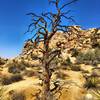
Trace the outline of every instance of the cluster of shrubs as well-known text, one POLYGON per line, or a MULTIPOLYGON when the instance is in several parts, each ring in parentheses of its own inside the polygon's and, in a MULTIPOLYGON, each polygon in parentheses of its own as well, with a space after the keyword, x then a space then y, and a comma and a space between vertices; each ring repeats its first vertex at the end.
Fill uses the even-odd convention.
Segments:
POLYGON ((80 71, 80 66, 72 63, 69 57, 63 62, 62 61, 62 65, 68 66, 65 68, 70 69, 76 71, 80 71))
POLYGON ((77 63, 82 64, 82 63, 87 64, 96 65, 100 63, 100 51, 97 47, 94 51, 90 51, 90 50, 85 53, 81 52, 76 56, 77 62, 77 63))
POLYGON ((35 74, 36 73, 32 70, 26 70, 24 73, 25 76, 30 77, 34 76, 35 74))
POLYGON ((20 73, 20 72, 25 70, 25 66, 23 64, 19 65, 15 64, 13 64, 9 66, 8 71, 10 73, 17 74, 15 73, 20 73))
POLYGON ((1 81, 1 84, 4 85, 8 85, 13 83, 16 82, 23 80, 23 77, 19 74, 14 74, 8 77, 9 76, 3 76, 0 81, 1 81))

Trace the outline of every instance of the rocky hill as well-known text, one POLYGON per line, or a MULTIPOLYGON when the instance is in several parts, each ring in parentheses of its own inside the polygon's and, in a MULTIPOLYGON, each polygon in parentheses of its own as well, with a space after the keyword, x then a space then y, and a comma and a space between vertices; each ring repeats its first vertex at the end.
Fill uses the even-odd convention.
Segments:
MULTIPOLYGON (((95 28, 84 30, 79 26, 69 26, 68 28, 68 32, 66 33, 58 32, 58 33, 54 35, 50 43, 50 49, 60 48, 61 49, 61 53, 60 57, 56 57, 52 62, 53 72, 51 80, 51 89, 55 95, 55 100, 99 100, 100 98, 100 30, 95 28), (58 86, 59 87, 56 87, 55 82, 57 82, 58 86)), ((43 43, 41 42, 38 46, 37 48, 34 48, 32 41, 27 41, 24 46, 23 49, 22 53, 17 57, 13 59, 6 59, 0 58, 0 88, 0 100, 39 100, 38 97, 39 94, 42 90, 42 79, 41 81, 42 73, 42 65, 40 61, 40 58, 42 58, 42 54, 40 51, 43 47, 43 43)))

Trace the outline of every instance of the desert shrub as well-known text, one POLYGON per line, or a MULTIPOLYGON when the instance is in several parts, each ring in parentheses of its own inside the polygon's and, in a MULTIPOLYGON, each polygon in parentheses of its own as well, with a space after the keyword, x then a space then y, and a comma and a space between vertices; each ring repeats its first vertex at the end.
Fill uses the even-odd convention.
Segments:
POLYGON ((100 89, 93 89, 93 94, 96 98, 96 100, 100 100, 100 89))
POLYGON ((24 69, 27 67, 30 67, 30 63, 28 63, 23 60, 21 62, 21 66, 25 68, 24 69))
POLYGON ((14 83, 12 82, 17 82, 22 80, 23 79, 21 75, 19 74, 15 74, 13 75, 12 75, 8 77, 6 76, 2 77, 1 81, 2 85, 8 85, 14 83))
POLYGON ((80 52, 76 58, 77 59, 77 63, 83 63, 84 59, 83 56, 84 58, 84 54, 80 52))
POLYGON ((72 53, 71 52, 72 56, 72 57, 76 57, 79 53, 79 51, 75 48, 71 49, 72 53))
POLYGON ((63 60, 62 65, 69 66, 72 64, 72 63, 69 57, 64 61, 63 60))
POLYGON ((9 93, 11 96, 11 100, 26 100, 25 94, 21 93, 23 92, 19 93, 15 92, 16 91, 11 91, 11 93, 9 93))
POLYGON ((16 65, 18 66, 14 65, 16 66, 13 65, 11 66, 9 66, 8 71, 9 73, 13 73, 14 74, 19 73, 24 70, 25 70, 25 66, 23 65, 16 65))
POLYGON ((67 75, 66 74, 59 71, 60 72, 56 72, 56 74, 55 72, 57 79, 59 78, 60 79, 66 79, 67 75))
POLYGON ((94 52, 95 53, 96 61, 97 59, 100 64, 100 49, 98 48, 96 48, 94 52))
POLYGON ((19 74, 15 74, 11 76, 10 79, 12 82, 13 84, 13 82, 17 82, 23 80, 23 77, 19 74))
POLYGON ((96 75, 92 75, 86 79, 86 82, 84 86, 86 86, 84 87, 88 89, 91 88, 97 88, 100 81, 99 81, 98 77, 94 76, 96 75))
POLYGON ((51 64, 53 64, 58 65, 56 64, 61 63, 62 59, 61 59, 57 57, 56 57, 52 60, 51 64))
POLYGON ((22 64, 18 66, 21 71, 24 71, 26 68, 26 66, 22 64))
POLYGON ((34 71, 30 70, 26 70, 24 73, 25 76, 31 77, 35 75, 34 71))
POLYGON ((85 85, 85 87, 89 89, 90 88, 96 88, 96 80, 92 78, 88 78, 90 79, 87 79, 87 81, 85 85))
POLYGON ((70 66, 71 68, 71 70, 76 71, 80 71, 81 70, 79 65, 74 65, 74 64, 70 66))
POLYGON ((8 72, 11 73, 15 74, 16 73, 20 73, 20 69, 19 71, 18 67, 14 66, 10 66, 8 69, 8 72))
POLYGON ((38 60, 40 58, 38 56, 34 54, 33 56, 32 54, 32 59, 34 60, 38 60))
POLYGON ((56 57, 51 61, 50 66, 50 70, 53 71, 54 71, 60 67, 62 67, 58 65, 62 63, 62 59, 57 57, 56 57))
POLYGON ((100 50, 98 49, 93 50, 95 51, 90 51, 90 50, 85 53, 80 52, 76 58, 77 59, 77 63, 82 64, 82 63, 87 64, 89 64, 96 65, 100 63, 100 50))
POLYGON ((92 52, 86 52, 88 53, 84 54, 83 60, 85 61, 82 61, 86 64, 92 64, 94 59, 95 59, 95 54, 92 52))
POLYGON ((1 83, 3 85, 8 85, 12 83, 9 77, 5 76, 3 78, 2 76, 1 83))

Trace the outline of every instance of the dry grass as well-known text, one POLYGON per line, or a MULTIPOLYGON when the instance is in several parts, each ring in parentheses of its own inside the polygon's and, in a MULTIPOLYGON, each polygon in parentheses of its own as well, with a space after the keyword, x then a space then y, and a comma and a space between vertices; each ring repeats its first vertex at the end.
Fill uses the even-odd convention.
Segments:
POLYGON ((12 82, 17 82, 23 80, 22 76, 19 74, 15 74, 8 77, 9 76, 6 76, 2 77, 1 81, 2 85, 8 85, 14 83, 12 82))

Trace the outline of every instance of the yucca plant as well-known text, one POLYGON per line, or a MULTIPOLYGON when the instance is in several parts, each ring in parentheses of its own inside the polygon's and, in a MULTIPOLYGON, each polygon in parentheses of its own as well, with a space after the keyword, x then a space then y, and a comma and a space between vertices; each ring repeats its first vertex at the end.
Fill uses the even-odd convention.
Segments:
POLYGON ((86 82, 85 87, 88 89, 93 88, 97 88, 100 82, 98 76, 97 75, 93 73, 92 75, 86 78, 86 82))
POLYGON ((92 91, 94 96, 95 96, 96 100, 100 100, 100 89, 95 89, 92 91))

